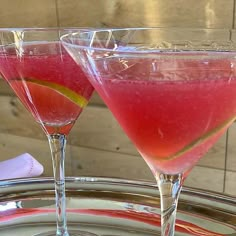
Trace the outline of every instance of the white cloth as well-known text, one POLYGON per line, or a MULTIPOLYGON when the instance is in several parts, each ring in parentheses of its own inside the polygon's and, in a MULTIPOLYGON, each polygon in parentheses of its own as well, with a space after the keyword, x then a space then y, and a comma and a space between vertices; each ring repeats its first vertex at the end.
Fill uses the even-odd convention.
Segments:
POLYGON ((19 178, 33 177, 40 176, 43 172, 43 166, 33 157, 29 154, 25 153, 21 155, 14 158, 10 159, 0 162, 0 180, 12 179, 19 178))

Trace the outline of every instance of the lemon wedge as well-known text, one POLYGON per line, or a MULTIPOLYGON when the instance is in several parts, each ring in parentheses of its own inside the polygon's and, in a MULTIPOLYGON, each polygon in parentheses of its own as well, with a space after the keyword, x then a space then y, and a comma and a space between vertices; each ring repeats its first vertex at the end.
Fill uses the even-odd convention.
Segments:
POLYGON ((62 85, 59 85, 59 84, 47 81, 40 80, 31 78, 26 78, 25 80, 26 82, 30 82, 35 84, 47 87, 52 89, 63 95, 82 108, 83 108, 88 104, 88 100, 86 98, 70 89, 62 85))
POLYGON ((227 120, 222 124, 214 128, 199 138, 193 141, 184 148, 179 151, 173 155, 169 156, 169 157, 164 159, 164 161, 168 160, 172 160, 177 158, 192 150, 194 148, 202 144, 209 139, 218 133, 223 131, 229 127, 231 123, 233 123, 236 118, 235 116, 227 120))

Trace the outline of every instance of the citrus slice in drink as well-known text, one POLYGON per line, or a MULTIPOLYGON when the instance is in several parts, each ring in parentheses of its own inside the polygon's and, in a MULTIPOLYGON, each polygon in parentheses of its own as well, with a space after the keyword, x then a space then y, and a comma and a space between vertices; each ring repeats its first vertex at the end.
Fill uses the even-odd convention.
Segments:
POLYGON ((53 82, 47 81, 31 78, 26 78, 25 81, 38 85, 44 86, 54 90, 66 97, 76 104, 82 108, 83 108, 88 104, 88 100, 83 96, 70 89, 69 88, 59 84, 53 82))
POLYGON ((167 160, 172 160, 184 155, 185 154, 190 151, 199 146, 208 140, 210 140, 216 136, 218 135, 216 134, 222 133, 233 123, 236 118, 235 116, 231 118, 225 121, 225 122, 211 130, 204 134, 204 135, 193 141, 182 149, 173 155, 172 155, 167 158, 165 158, 165 162, 167 160))

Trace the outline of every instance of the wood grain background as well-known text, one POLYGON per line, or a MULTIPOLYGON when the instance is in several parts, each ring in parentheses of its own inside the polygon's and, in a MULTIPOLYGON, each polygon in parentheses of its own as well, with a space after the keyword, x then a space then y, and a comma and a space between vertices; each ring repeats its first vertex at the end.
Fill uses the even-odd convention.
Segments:
MULTIPOLYGON (((194 27, 207 28, 206 33, 207 37, 224 39, 235 38, 235 0, 229 0, 128 0, 130 1, 120 0, 33 0, 0 0, 0 27, 51 27, 56 26, 67 27, 71 26, 82 27, 100 27, 109 26, 120 27, 135 26, 194 27), (228 29, 233 29, 231 33, 228 29)), ((86 108, 70 134, 67 147, 66 172, 69 176, 89 175, 127 178, 131 179, 155 181, 149 169, 119 126, 116 121, 96 93, 95 93, 88 107, 86 108)), ((0 79, 0 160, 4 160, 28 151, 45 166, 44 176, 52 176, 51 158, 48 145, 45 135, 11 91, 4 81, 0 79)), ((194 169, 184 185, 236 195, 236 123, 229 130, 216 144, 194 169)))

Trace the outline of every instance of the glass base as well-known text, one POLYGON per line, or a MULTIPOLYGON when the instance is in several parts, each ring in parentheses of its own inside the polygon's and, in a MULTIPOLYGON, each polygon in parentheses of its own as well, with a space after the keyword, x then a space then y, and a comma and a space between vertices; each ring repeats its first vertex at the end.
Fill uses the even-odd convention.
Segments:
POLYGON ((96 234, 84 231, 76 230, 70 230, 68 234, 58 235, 56 235, 56 232, 54 231, 52 231, 41 233, 34 235, 35 236, 99 236, 96 234))

